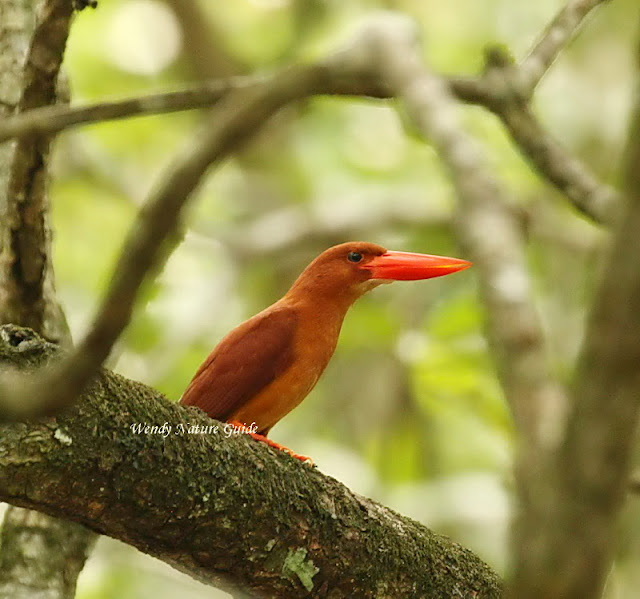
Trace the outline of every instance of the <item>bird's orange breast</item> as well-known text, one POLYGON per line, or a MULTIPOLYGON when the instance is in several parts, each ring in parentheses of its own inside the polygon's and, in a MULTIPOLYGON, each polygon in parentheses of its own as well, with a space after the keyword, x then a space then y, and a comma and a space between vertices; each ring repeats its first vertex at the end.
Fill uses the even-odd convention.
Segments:
POLYGON ((311 314, 298 314, 298 322, 293 341, 293 359, 289 367, 274 380, 230 415, 228 420, 235 420, 249 425, 255 422, 258 430, 266 434, 271 427, 300 403, 314 387, 327 365, 336 347, 342 321, 342 315, 337 319, 315 312, 311 314))

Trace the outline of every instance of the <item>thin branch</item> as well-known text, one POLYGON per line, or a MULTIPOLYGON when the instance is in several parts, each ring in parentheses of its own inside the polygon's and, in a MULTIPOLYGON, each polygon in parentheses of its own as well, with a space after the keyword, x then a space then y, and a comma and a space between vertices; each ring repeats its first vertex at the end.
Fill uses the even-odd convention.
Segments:
MULTIPOLYGON (((381 505, 351 492, 339 482, 245 436, 226 438, 223 425, 198 410, 174 404, 153 389, 103 370, 77 406, 46 422, 0 426, 0 499, 69 519, 120 540, 158 558, 208 584, 239 587, 254 596, 292 599, 313 596, 339 599, 389 597, 437 599, 456 596, 499 599, 502 585, 497 575, 472 552, 381 505), (168 433, 136 431, 132 424, 162 427, 168 433)), ((39 361, 55 359, 57 349, 25 331, 11 326, 0 328, 0 365, 35 366, 39 361)))
POLYGON ((214 104, 227 92, 241 86, 254 83, 256 78, 239 78, 217 80, 195 88, 134 98, 79 107, 69 106, 52 106, 36 109, 4 119, 0 123, 0 142, 13 138, 34 134, 55 133, 80 125, 147 115, 168 113, 185 110, 209 107, 214 104))
POLYGON ((517 65, 506 49, 501 46, 488 47, 486 59, 487 67, 508 68, 509 72, 503 77, 503 81, 495 82, 489 72, 478 78, 458 77, 449 80, 453 91, 462 101, 488 106, 512 97, 522 102, 528 102, 540 81, 566 46, 575 36, 586 18, 592 10, 608 0, 569 0, 553 18, 524 58, 517 65))
MULTIPOLYGON (((470 104, 485 106, 489 100, 491 93, 484 76, 465 77, 455 76, 447 80, 451 93, 463 102, 470 104)), ((0 123, 0 133, 3 131, 2 123, 0 123)))
POLYGON ((43 412, 54 413, 72 400, 85 386, 108 355, 114 342, 129 322, 138 290, 145 277, 160 259, 163 242, 175 233, 179 227, 181 210, 209 166, 222 160, 266 121, 268 117, 289 101, 314 91, 313 82, 322 77, 322 66, 315 65, 286 70, 266 82, 257 82, 228 94, 216 107, 200 134, 178 159, 175 165, 151 194, 137 218, 126 240, 107 292, 99 308, 87 335, 60 366, 43 375, 43 379, 14 390, 5 389, 0 414, 2 420, 20 420, 43 412))
POLYGON ((609 186, 597 180, 587 167, 558 143, 543 127, 532 112, 528 105, 506 105, 500 109, 499 116, 521 152, 539 174, 563 192, 578 211, 596 222, 610 226, 616 222, 621 202, 620 194, 609 186))
POLYGON ((527 98, 531 95, 541 79, 556 59, 559 54, 573 38, 587 16, 592 10, 607 0, 570 0, 557 14, 551 22, 545 29, 540 38, 520 64, 518 77, 521 91, 527 98))
MULTIPOLYGON (((224 95, 235 90, 250 88, 261 83, 266 83, 282 73, 259 76, 241 76, 211 81, 189 89, 79 107, 57 106, 35 109, 28 112, 3 119, 0 123, 0 142, 16 137, 34 134, 55 133, 75 126, 120 119, 157 114, 165 114, 179 111, 210 107, 219 101, 224 95)), ((389 96, 380 85, 374 81, 362 77, 353 81, 333 77, 325 81, 327 87, 318 89, 317 94, 342 95, 356 95, 382 98, 389 96)))
POLYGON ((22 385, 0 386, 0 420, 20 420, 44 413, 54 413, 72 400, 85 386, 108 355, 113 343, 128 324, 139 287, 161 258, 163 243, 175 233, 179 227, 181 210, 210 164, 218 164, 261 127, 269 117, 287 103, 330 89, 346 91, 368 85, 372 91, 381 87, 366 83, 372 81, 366 72, 345 73, 338 59, 325 62, 286 69, 268 78, 255 80, 230 91, 215 107, 208 122, 201 130, 198 137, 179 157, 158 187, 151 193, 126 239, 106 295, 85 338, 58 367, 43 375, 43 379, 22 385))
POLYGON ((456 96, 465 102, 485 106, 501 119, 517 148, 539 174, 567 196, 577 210, 594 221, 602 224, 611 225, 615 222, 620 202, 620 193, 598 180, 588 168, 568 151, 547 132, 532 113, 529 103, 536 86, 561 51, 573 37, 588 14, 605 0, 572 0, 561 9, 548 26, 538 42, 534 45, 525 59, 517 65, 502 47, 491 48, 487 53, 487 63, 484 74, 477 78, 452 78, 449 83, 456 96))
MULTIPOLYGON (((540 79, 552 64, 558 54, 573 37, 588 14, 605 0, 571 0, 555 17, 524 60, 518 66, 507 60, 496 60, 501 52, 495 52, 486 73, 479 77, 453 77, 449 82, 452 91, 462 101, 485 106, 494 112, 504 122, 516 145, 537 171, 568 197, 579 211, 599 223, 610 224, 615 220, 619 196, 615 190, 597 180, 587 167, 574 157, 544 130, 526 105, 540 79)), ((201 87, 175 92, 75 108, 54 108, 35 110, 0 122, 0 141, 33 133, 53 133, 82 124, 143 115, 164 113, 210 106, 231 90, 251 85, 256 82, 256 77, 238 77, 225 80, 210 82, 201 87)), ((388 90, 374 79, 359 78, 354 81, 333 79, 317 90, 317 94, 366 96, 384 98, 390 97, 388 90)))

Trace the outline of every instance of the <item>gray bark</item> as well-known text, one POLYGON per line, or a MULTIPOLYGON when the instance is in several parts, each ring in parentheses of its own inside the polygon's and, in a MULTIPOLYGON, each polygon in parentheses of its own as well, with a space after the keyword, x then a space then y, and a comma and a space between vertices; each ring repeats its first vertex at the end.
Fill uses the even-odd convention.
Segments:
MULTIPOLYGON (((49 339, 66 343, 69 335, 64 316, 57 303, 51 262, 48 193, 48 162, 50 139, 46 136, 34 135, 0 144, 0 322, 15 322, 34 327, 49 339)), ((57 81, 72 14, 72 0, 0 0, 0 118, 55 103, 57 81)), ((11 507, 6 512, 1 532, 0 575, 0 597, 57 599, 74 597, 77 578, 95 536, 78 525, 48 517, 44 514, 11 507)))

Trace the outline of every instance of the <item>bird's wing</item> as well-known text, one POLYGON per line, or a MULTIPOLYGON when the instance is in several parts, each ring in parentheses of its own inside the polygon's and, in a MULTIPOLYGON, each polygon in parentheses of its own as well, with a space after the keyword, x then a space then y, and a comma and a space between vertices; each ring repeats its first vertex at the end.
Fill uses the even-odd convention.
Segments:
POLYGON ((217 346, 198 370, 182 397, 180 403, 199 407, 211 417, 220 420, 225 420, 287 369, 293 361, 293 347, 297 318, 294 310, 283 308, 275 310, 268 310, 253 317, 230 332, 217 346))

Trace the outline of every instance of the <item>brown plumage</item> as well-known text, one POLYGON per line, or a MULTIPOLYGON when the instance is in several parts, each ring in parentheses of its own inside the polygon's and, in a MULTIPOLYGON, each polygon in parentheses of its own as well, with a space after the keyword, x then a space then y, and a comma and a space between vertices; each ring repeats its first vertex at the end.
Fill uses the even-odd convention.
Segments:
POLYGON ((467 261, 444 257, 388 251, 381 246, 364 242, 351 242, 333 247, 320 254, 301 274, 283 298, 237 327, 224 337, 200 367, 180 400, 182 404, 197 406, 216 419, 250 425, 254 422, 260 435, 266 435, 274 424, 300 403, 313 388, 333 354, 345 314, 356 299, 378 285, 395 280, 415 280, 448 274, 470 266, 467 261))

